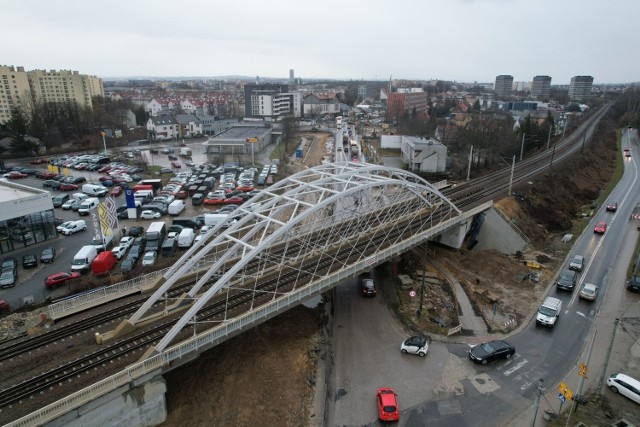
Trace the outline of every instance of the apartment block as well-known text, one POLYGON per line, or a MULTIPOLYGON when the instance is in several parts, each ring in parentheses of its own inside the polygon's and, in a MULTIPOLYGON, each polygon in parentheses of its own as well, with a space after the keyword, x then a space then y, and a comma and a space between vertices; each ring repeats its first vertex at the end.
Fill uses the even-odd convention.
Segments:
POLYGON ((573 101, 581 101, 586 100, 591 97, 592 86, 593 82, 593 76, 573 76, 571 80, 568 93, 569 98, 573 101))
POLYGON ((531 89, 531 96, 536 99, 549 99, 550 95, 551 77, 549 76, 534 76, 531 89))
POLYGON ((24 67, 0 66, 0 124, 10 120, 12 109, 33 102, 75 102, 81 106, 92 108, 92 96, 104 96, 104 89, 102 79, 92 76, 81 74, 77 71, 62 70, 58 71, 52 70, 48 71, 42 70, 25 71, 24 67))
POLYGON ((496 77, 494 89, 497 97, 499 98, 503 98, 511 96, 513 87, 513 76, 509 75, 500 75, 496 77))
POLYGON ((250 118, 275 118, 289 116, 296 117, 300 117, 302 112, 301 95, 296 92, 288 92, 288 85, 270 84, 252 84, 245 86, 245 117, 250 118))

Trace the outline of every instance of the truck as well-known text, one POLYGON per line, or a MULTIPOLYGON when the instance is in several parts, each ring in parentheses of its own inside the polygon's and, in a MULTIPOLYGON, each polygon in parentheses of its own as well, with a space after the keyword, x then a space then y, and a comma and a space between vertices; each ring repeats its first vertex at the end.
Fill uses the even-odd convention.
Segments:
POLYGON ((155 196, 156 191, 153 185, 149 184, 136 184, 133 188, 133 190, 134 194, 138 192, 139 191, 151 191, 155 196))
POLYGON ((101 276, 109 274, 117 263, 117 257, 110 251, 104 251, 96 256, 91 266, 92 271, 95 276, 101 276))
POLYGON ((71 272, 78 272, 82 273, 88 271, 92 263, 97 256, 97 251, 96 247, 91 245, 87 245, 82 247, 74 256, 71 265, 71 272))
POLYGON ((179 152, 179 156, 184 157, 191 157, 192 155, 192 151, 191 149, 186 147, 182 147, 179 152))
POLYGON ((163 188, 163 184, 161 179, 146 179, 139 181, 137 185, 151 185, 155 194, 163 188))
POLYGON ((146 247, 146 251, 152 251, 159 252, 161 248, 163 242, 166 236, 166 226, 164 222, 158 221, 150 224, 145 235, 147 240, 146 247))

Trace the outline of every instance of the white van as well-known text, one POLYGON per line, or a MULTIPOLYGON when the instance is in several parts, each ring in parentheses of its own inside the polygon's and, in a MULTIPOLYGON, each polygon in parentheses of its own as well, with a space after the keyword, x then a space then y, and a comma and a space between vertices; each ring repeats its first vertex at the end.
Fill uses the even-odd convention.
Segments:
POLYGON ((83 193, 75 193, 70 197, 73 199, 82 201, 87 199, 89 196, 83 193))
POLYGON ((223 223, 222 227, 228 227, 238 220, 235 219, 231 219, 229 214, 204 214, 204 224, 208 226, 214 227, 220 223, 223 223))
POLYGON ((103 238, 95 237, 92 239, 91 244, 95 247, 98 252, 101 252, 110 248, 114 243, 114 236, 115 235, 111 234, 107 236, 105 235, 101 237, 103 238))
POLYGON ((193 229, 189 228, 184 228, 180 233, 177 238, 178 243, 178 247, 182 248, 186 248, 191 247, 195 239, 195 233, 193 229))
POLYGON ((99 199, 98 199, 94 197, 90 197, 81 202, 78 212, 79 215, 89 215, 90 211, 96 208, 99 203, 99 199))
POLYGON ((168 214, 174 216, 176 216, 182 213, 186 208, 184 201, 180 200, 173 200, 169 205, 168 210, 168 214))
POLYGON ((83 184, 82 189, 83 193, 84 193, 90 196, 96 197, 100 197, 104 196, 108 193, 108 189, 105 187, 101 185, 89 184, 83 184))
POLYGON ((184 148, 180 148, 179 155, 182 157, 191 157, 192 155, 192 151, 190 148, 182 147, 184 148))
POLYGON ((83 246, 74 256, 71 265, 71 270, 73 271, 82 273, 88 271, 93 261, 96 257, 98 253, 95 246, 87 245, 89 246, 83 246))
POLYGON ((550 327, 554 327, 557 320, 559 318, 562 307, 562 301, 558 298, 547 296, 542 305, 539 307, 536 318, 536 323, 541 325, 550 327))

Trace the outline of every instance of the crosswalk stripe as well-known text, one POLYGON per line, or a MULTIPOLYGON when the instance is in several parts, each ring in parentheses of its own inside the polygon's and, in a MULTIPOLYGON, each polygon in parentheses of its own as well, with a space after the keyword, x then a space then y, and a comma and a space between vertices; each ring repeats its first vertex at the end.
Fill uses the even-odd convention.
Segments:
POLYGON ((519 363, 504 372, 504 375, 507 376, 511 375, 511 374, 519 369, 528 363, 529 362, 525 359, 519 363))

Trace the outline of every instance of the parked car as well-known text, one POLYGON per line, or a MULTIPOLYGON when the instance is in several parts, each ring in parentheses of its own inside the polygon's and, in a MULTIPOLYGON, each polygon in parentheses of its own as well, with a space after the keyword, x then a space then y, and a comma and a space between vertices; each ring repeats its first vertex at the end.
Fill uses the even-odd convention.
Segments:
POLYGON ((54 261, 56 252, 54 247, 53 246, 49 246, 49 247, 44 248, 41 253, 40 260, 43 263, 51 263, 54 261))
POLYGON ((17 266, 18 262, 16 258, 14 257, 7 257, 2 260, 2 261, 0 265, 0 269, 1 271, 10 270, 14 272, 17 276, 17 266))
POLYGON ((49 289, 56 289, 58 286, 63 285, 68 281, 81 277, 81 273, 77 272, 69 272, 71 273, 64 272, 60 272, 48 276, 44 281, 45 286, 49 289))
POLYGON ((136 237, 142 236, 144 233, 144 227, 140 226, 133 226, 129 228, 127 235, 135 238, 136 237))
POLYGON ((412 336, 404 341, 401 345, 401 352, 405 354, 416 354, 422 357, 426 356, 428 351, 428 339, 424 336, 412 336))
POLYGON ((607 223, 603 221, 601 221, 597 223, 594 229, 594 233, 603 234, 606 232, 607 227, 607 223))
MULTIPOLYGON (((116 186, 110 191, 110 195, 114 197, 116 197, 123 193, 123 191, 122 187, 118 186, 116 186)), ((104 186, 104 183, 103 184, 104 186)))
POLYGON ((595 301, 597 297, 598 292, 598 288, 599 287, 594 284, 590 283, 584 283, 581 288, 579 293, 579 297, 586 300, 595 301))
POLYGON ((147 251, 144 255, 142 261, 142 266, 153 266, 155 263, 157 256, 157 255, 156 251, 147 251))
POLYGON ((469 357, 473 362, 486 365, 487 363, 501 358, 508 359, 515 353, 515 347, 503 340, 494 340, 474 346, 469 352, 469 357))
POLYGON ((82 200, 76 199, 70 199, 61 206, 63 210, 72 210, 77 211, 79 208, 82 202, 82 200))
POLYGON ((79 220, 75 221, 72 221, 71 223, 61 230, 61 233, 68 236, 69 235, 74 234, 81 231, 85 231, 87 228, 85 220, 79 220))
POLYGON ((119 260, 123 258, 126 253, 127 249, 126 247, 120 246, 115 246, 112 250, 111 248, 111 253, 119 260))
POLYGON ((4 177, 10 179, 19 179, 26 178, 29 176, 26 174, 21 172, 15 171, 14 171, 4 174, 4 177))
POLYGON ((37 267, 38 263, 37 258, 35 255, 31 254, 24 254, 22 258, 22 264, 23 268, 27 269, 28 268, 33 268, 37 267))
POLYGON ((624 396, 637 403, 640 403, 640 381, 637 380, 627 375, 619 373, 613 373, 607 380, 607 384, 610 390, 615 393, 619 393, 624 396))
POLYGON ((6 270, 2 270, 0 273, 0 288, 2 288, 13 287, 15 284, 17 276, 15 270, 12 270, 8 269, 6 270))
POLYGON ((74 191, 78 189, 78 185, 74 184, 66 183, 64 183, 60 185, 60 191, 74 191))
POLYGON ((382 388, 379 388, 376 393, 376 399, 378 410, 378 416, 381 421, 398 421, 400 417, 400 414, 395 391, 391 388, 386 387, 382 388))
POLYGON ((123 261, 122 262, 120 267, 120 271, 124 273, 127 273, 133 270, 137 261, 137 258, 130 256, 129 256, 123 261))
POLYGON ((145 219, 157 219, 161 217, 161 216, 160 212, 157 212, 149 210, 145 210, 141 212, 140 218, 145 219))

